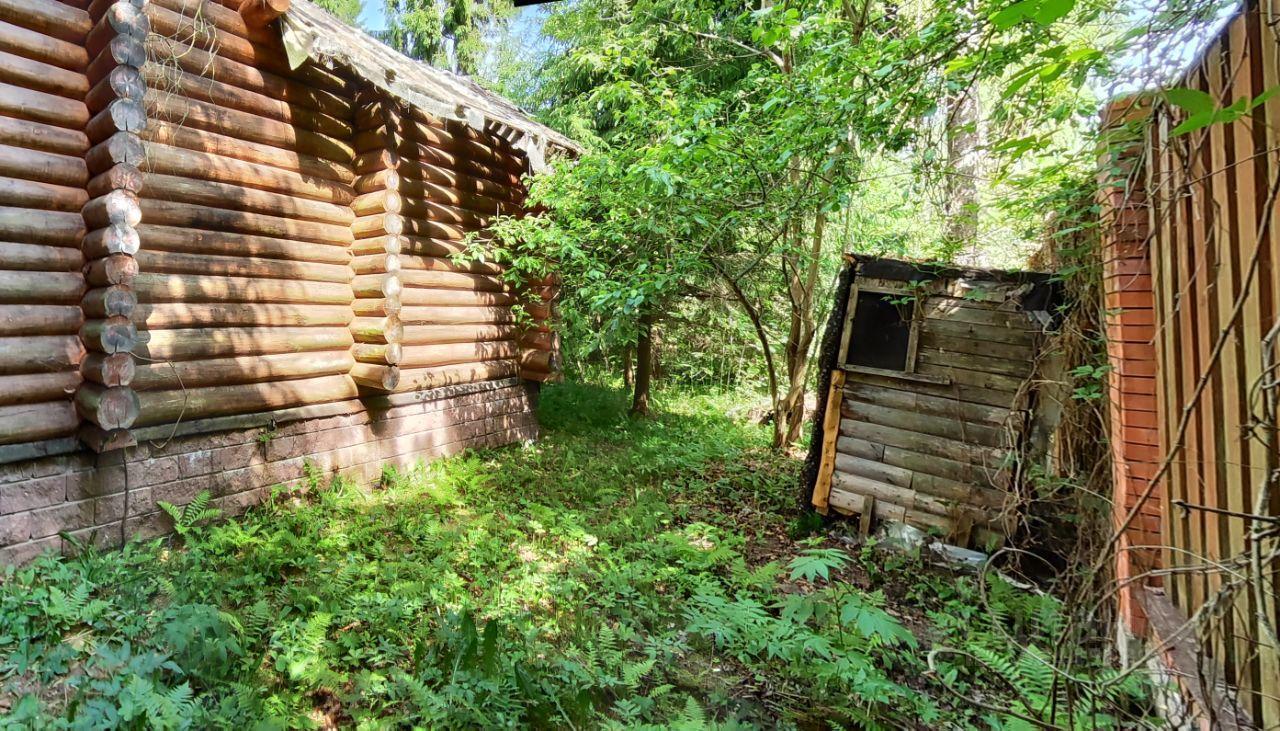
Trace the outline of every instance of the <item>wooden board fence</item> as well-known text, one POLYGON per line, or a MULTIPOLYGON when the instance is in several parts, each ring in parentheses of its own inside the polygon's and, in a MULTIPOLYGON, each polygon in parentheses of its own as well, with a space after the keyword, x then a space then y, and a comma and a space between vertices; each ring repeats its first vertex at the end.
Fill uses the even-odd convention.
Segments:
MULTIPOLYGON (((1126 182, 1104 181, 1109 253, 1107 258, 1114 406, 1111 417, 1117 476, 1117 524, 1124 529, 1119 573, 1136 587, 1149 587, 1136 597, 1145 602, 1171 602, 1175 612, 1152 606, 1161 622, 1200 617, 1192 633, 1202 638, 1189 684, 1205 680, 1192 696, 1221 699, 1233 724, 1280 725, 1280 651, 1275 638, 1279 563, 1272 557, 1277 541, 1265 532, 1280 513, 1275 374, 1280 283, 1280 236, 1276 218, 1280 173, 1280 99, 1268 98, 1239 120, 1174 134, 1185 114, 1156 98, 1125 101, 1111 108, 1105 119, 1114 126, 1127 120, 1136 128, 1118 152, 1133 173, 1126 182)), ((1222 106, 1257 98, 1280 85, 1280 38, 1272 21, 1280 3, 1265 0, 1246 4, 1177 84, 1211 94, 1222 106)), ((1127 612, 1132 627, 1144 629, 1140 610, 1127 612)), ((1178 626, 1151 627, 1152 634, 1169 636, 1178 626)))

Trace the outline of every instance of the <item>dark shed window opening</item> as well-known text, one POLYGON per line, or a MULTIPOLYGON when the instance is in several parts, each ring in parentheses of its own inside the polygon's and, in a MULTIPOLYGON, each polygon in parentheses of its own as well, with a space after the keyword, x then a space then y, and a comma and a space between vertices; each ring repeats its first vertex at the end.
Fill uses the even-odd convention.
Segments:
POLYGON ((909 371, 914 369, 910 357, 915 301, 902 297, 897 297, 883 292, 859 291, 857 295, 845 360, 846 365, 897 371, 909 371))

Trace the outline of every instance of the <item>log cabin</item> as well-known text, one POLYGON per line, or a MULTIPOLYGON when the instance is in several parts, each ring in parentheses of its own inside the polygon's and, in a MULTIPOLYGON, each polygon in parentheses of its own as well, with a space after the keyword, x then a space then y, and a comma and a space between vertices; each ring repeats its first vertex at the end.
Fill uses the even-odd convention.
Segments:
POLYGON ((80 544, 115 545, 133 535, 156 535, 169 530, 157 501, 182 504, 206 489, 225 512, 234 513, 261 499, 273 485, 296 483, 309 465, 367 482, 390 464, 534 438, 536 385, 556 376, 558 343, 551 328, 557 282, 513 281, 501 266, 457 257, 496 215, 523 215, 526 179, 577 148, 573 142, 472 81, 405 57, 304 0, 0 0, 0 561, 13 562, 80 544))
POLYGON ((805 497, 817 512, 857 517, 864 535, 874 520, 906 523, 955 544, 990 549, 1003 544, 1016 530, 1027 474, 1046 460, 1062 397, 1057 379, 1044 377, 1060 367, 1061 358, 1048 347, 1046 335, 1057 321, 1059 290, 1048 274, 967 269, 848 255, 839 282, 820 357, 818 405, 805 477, 805 497))

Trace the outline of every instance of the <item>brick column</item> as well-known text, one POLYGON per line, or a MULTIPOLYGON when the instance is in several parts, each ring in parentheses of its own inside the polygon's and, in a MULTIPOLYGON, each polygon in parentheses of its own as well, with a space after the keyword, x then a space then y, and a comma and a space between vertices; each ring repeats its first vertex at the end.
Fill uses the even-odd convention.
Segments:
MULTIPOLYGON (((1159 491, 1154 490, 1143 500, 1160 458, 1156 402, 1156 350, 1154 344, 1154 302, 1149 253, 1150 209, 1145 182, 1143 130, 1151 109, 1146 103, 1131 98, 1112 102, 1102 113, 1108 147, 1104 151, 1100 184, 1102 249, 1107 342, 1110 366, 1108 399, 1113 473, 1113 518, 1117 528, 1137 505, 1138 513, 1118 542, 1116 577, 1124 585, 1134 576, 1160 566, 1162 499, 1159 491)), ((1160 585, 1155 578, 1123 587, 1119 593, 1120 613, 1131 633, 1142 635, 1147 621, 1134 594, 1144 585, 1160 585)))

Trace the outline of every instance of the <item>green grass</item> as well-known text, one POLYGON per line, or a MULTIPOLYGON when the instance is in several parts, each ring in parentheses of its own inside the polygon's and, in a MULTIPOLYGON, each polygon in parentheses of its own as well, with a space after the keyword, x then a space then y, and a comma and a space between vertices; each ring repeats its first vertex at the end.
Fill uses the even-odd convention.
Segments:
MULTIPOLYGON (((1041 659, 1058 617, 1056 601, 994 585, 995 612, 980 609, 975 581, 927 572, 917 560, 795 535, 807 523, 796 503, 796 461, 769 453, 765 431, 727 419, 733 398, 709 393, 661 392, 658 419, 630 420, 624 394, 605 388, 568 385, 547 388, 540 410, 546 436, 538 444, 463 455, 401 474, 388 470, 381 488, 368 492, 316 475, 307 494, 282 494, 238 520, 205 524, 196 507, 186 510, 182 539, 133 543, 120 552, 45 559, 5 575, 0 591, 0 707, 11 725, 37 728, 524 727, 990 727, 1020 722, 966 706, 942 684, 1040 718, 1050 682, 1041 659), (925 652, 945 643, 967 652, 928 672, 925 652)), ((1140 690, 1126 680, 1113 694, 1130 706, 1140 690)), ((1083 729, 1105 724, 1095 716, 1067 722, 1083 729)))

